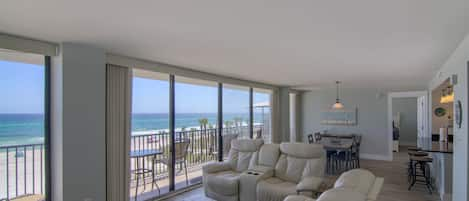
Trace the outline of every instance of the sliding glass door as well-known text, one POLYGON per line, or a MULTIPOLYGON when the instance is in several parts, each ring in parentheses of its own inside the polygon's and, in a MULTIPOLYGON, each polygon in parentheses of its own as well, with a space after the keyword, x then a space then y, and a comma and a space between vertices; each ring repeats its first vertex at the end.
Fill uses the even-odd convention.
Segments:
POLYGON ((145 200, 157 197, 172 191, 184 188, 202 182, 202 166, 209 162, 222 160, 229 153, 231 141, 235 139, 263 138, 267 144, 271 141, 271 91, 192 78, 134 69, 132 100, 132 130, 130 146, 131 184, 131 200, 145 200))
POLYGON ((30 54, 0 49, 0 168, 0 200, 9 200, 22 196, 26 199, 49 199, 45 196, 49 194, 49 156, 48 152, 49 138, 49 84, 48 79, 50 63, 50 58, 39 55, 30 54))
POLYGON ((139 70, 134 70, 133 84, 132 89, 132 112, 131 127, 130 156, 130 165, 131 171, 130 190, 131 200, 145 200, 170 192, 170 180, 169 176, 170 168, 170 144, 169 119, 170 103, 169 96, 170 86, 168 74, 139 70))
POLYGON ((175 166, 175 189, 179 189, 194 184, 202 183, 202 166, 208 162, 217 160, 218 156, 217 114, 218 108, 218 83, 214 82, 177 76, 175 78, 175 147, 176 151, 175 166))
POLYGON ((271 143, 271 103, 272 91, 270 90, 254 88, 253 93, 253 134, 254 138, 263 138, 265 143, 271 143))

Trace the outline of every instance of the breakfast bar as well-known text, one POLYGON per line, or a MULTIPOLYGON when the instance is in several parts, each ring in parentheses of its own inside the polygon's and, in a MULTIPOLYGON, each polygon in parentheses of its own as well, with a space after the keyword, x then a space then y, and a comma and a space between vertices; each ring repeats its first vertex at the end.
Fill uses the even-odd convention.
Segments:
POLYGON ((434 184, 437 191, 439 192, 441 200, 444 201, 451 200, 452 196, 452 192, 453 160, 453 142, 438 141, 434 141, 430 138, 418 138, 417 143, 417 147, 421 149, 422 151, 430 153, 433 160, 431 164, 431 174, 434 179, 434 184))

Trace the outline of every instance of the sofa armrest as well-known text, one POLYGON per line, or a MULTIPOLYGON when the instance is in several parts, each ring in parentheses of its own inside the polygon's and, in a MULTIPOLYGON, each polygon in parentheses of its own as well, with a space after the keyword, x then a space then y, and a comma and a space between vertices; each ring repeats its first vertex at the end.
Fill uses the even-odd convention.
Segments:
POLYGON ((315 177, 314 176, 310 177, 306 177, 301 180, 299 184, 297 184, 296 189, 298 193, 301 192, 309 191, 311 192, 315 192, 317 193, 323 181, 323 179, 319 177, 315 177))
MULTIPOLYGON (((264 166, 258 165, 254 166, 252 166, 252 167, 247 170, 249 170, 257 172, 260 172, 265 174, 265 173, 269 174, 271 173, 273 174, 274 169, 271 167, 264 166)), ((271 177, 270 175, 269 177, 271 177)))
POLYGON ((380 192, 384 182, 384 178, 378 177, 376 177, 376 178, 370 190, 369 189, 368 197, 368 201, 376 201, 378 196, 380 192))
POLYGON ((212 162, 207 164, 202 167, 203 173, 214 173, 222 171, 226 171, 231 170, 231 164, 228 162, 212 162))

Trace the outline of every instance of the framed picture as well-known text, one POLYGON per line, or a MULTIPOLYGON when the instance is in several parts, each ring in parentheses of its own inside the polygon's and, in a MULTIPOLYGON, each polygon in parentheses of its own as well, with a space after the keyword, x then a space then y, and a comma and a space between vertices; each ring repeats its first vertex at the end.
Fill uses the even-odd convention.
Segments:
POLYGON ((321 117, 321 121, 320 123, 324 125, 357 125, 357 108, 350 110, 339 110, 335 111, 335 110, 321 112, 320 119, 321 117))

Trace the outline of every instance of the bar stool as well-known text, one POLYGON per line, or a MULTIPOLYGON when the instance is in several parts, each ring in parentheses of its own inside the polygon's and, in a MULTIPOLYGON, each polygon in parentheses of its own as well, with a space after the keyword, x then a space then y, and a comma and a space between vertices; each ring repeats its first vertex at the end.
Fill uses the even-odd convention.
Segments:
MULTIPOLYGON (((428 154, 427 152, 419 151, 409 151, 408 153, 409 157, 408 166, 408 173, 407 171, 408 181, 409 183, 413 181, 412 180, 414 169, 414 161, 410 159, 412 158, 410 157, 414 156, 421 157, 428 156, 428 154)), ((413 149, 416 150, 420 150, 418 147, 417 149, 413 149)))
POLYGON ((431 177, 430 172, 427 164, 432 162, 432 158, 431 158, 427 156, 422 156, 410 155, 410 160, 413 165, 412 172, 412 181, 408 188, 409 192, 413 186, 417 183, 426 185, 427 188, 430 194, 432 194, 432 190, 433 188, 431 182, 431 177), (425 180, 420 180, 417 178, 422 178, 425 180), (420 173, 418 173, 418 170, 420 170, 420 173))

